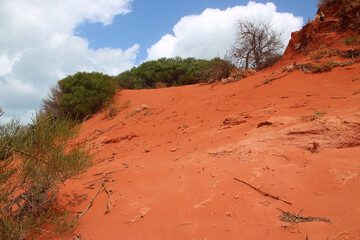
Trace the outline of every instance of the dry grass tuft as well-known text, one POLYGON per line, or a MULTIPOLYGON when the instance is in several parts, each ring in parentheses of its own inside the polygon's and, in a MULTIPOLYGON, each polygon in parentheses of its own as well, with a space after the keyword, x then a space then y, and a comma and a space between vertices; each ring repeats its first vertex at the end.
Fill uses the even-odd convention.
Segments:
POLYGON ((118 115, 121 111, 134 105, 133 104, 130 100, 128 100, 119 105, 114 103, 114 102, 109 105, 107 111, 105 115, 105 118, 112 119, 118 115))

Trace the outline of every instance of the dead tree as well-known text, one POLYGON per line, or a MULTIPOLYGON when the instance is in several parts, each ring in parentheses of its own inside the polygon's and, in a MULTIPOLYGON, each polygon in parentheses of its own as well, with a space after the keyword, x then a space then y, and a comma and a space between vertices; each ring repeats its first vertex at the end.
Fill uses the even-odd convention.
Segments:
POLYGON ((280 59, 284 46, 281 39, 281 35, 274 30, 267 24, 253 20, 238 20, 236 24, 236 37, 235 42, 231 48, 229 54, 233 61, 237 66, 246 69, 251 69, 260 70, 272 65, 280 59))

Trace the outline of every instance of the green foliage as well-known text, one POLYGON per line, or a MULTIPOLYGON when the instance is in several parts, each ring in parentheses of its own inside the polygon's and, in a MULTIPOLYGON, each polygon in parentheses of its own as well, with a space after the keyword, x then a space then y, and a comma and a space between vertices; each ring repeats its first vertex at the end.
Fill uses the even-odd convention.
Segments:
POLYGON ((63 115, 68 115, 81 118, 94 113, 101 109, 104 105, 112 99, 116 91, 117 85, 115 81, 109 76, 101 73, 91 73, 79 72, 72 76, 69 76, 59 81, 58 84, 62 93, 60 98, 60 102, 61 110, 63 115))
POLYGON ((27 126, 21 126, 18 120, 13 120, 6 124, 0 125, 0 147, 1 151, 0 168, 0 239, 25 239, 29 237, 35 238, 42 230, 42 225, 52 226, 55 232, 66 234, 65 228, 69 231, 75 227, 67 212, 60 209, 56 200, 58 185, 67 179, 84 171, 90 164, 91 156, 84 146, 69 148, 66 144, 76 137, 79 129, 78 124, 68 119, 56 120, 41 112, 32 118, 32 124, 27 126))
MULTIPOLYGON (((183 59, 179 57, 174 58, 162 58, 155 61, 155 60, 142 63, 139 67, 135 67, 128 71, 123 72, 114 78, 121 87, 128 89, 136 89, 177 86, 193 84, 209 81, 208 80, 212 75, 220 73, 216 69, 220 62, 226 62, 218 58, 211 60, 210 61, 192 58, 183 59)), ((223 74, 221 77, 229 77, 223 74)), ((230 74, 228 71, 224 74, 230 74)))

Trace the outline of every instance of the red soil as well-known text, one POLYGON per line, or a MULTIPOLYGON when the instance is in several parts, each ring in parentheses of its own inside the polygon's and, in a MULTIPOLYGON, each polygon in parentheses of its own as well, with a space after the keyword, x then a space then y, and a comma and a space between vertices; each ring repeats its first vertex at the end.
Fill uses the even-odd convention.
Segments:
POLYGON ((94 165, 84 174, 76 179, 67 181, 60 194, 61 203, 74 210, 80 212, 84 210, 100 186, 102 174, 108 173, 106 185, 111 197, 110 213, 106 214, 108 195, 103 189, 82 218, 75 232, 83 239, 303 239, 332 239, 342 232, 336 239, 355 238, 360 236, 360 191, 360 134, 360 94, 354 94, 360 90, 360 63, 345 67, 338 67, 331 72, 319 74, 305 74, 297 70, 282 78, 256 88, 276 69, 266 70, 238 82, 222 85, 196 85, 155 90, 125 90, 117 94, 116 99, 119 104, 130 99, 134 106, 124 110, 112 120, 105 117, 105 112, 98 114, 83 125, 79 143, 86 139, 91 145, 95 156, 94 165), (292 224, 280 220, 281 213, 279 209, 300 215, 327 218, 331 223, 321 221, 292 224), (235 177, 293 204, 288 204, 263 195, 246 185, 234 180, 235 177), (321 111, 315 120, 310 119, 321 111), (143 109, 142 104, 149 106, 143 109))
POLYGON ((79 239, 87 240, 92 239, 302 239, 358 239, 360 235, 360 160, 360 63, 336 68, 330 72, 318 74, 304 73, 299 70, 294 70, 282 78, 263 84, 275 72, 299 59, 306 62, 306 57, 294 54, 295 50, 288 49, 282 61, 275 66, 239 81, 227 84, 198 85, 152 90, 124 90, 117 94, 116 101, 120 104, 130 100, 134 105, 122 111, 113 119, 106 118, 106 112, 97 114, 83 125, 77 144, 87 141, 95 155, 94 164, 88 171, 76 179, 68 180, 59 193, 60 203, 68 208, 80 213, 85 209, 101 185, 103 174, 107 173, 105 185, 111 198, 110 210, 107 214, 108 193, 102 189, 90 208, 80 219, 79 225, 75 231, 79 239), (332 222, 319 221, 292 223, 281 221, 281 210, 306 217, 328 218, 332 222), (281 199, 293 203, 291 205, 262 194, 249 186, 235 180, 234 177, 281 199))

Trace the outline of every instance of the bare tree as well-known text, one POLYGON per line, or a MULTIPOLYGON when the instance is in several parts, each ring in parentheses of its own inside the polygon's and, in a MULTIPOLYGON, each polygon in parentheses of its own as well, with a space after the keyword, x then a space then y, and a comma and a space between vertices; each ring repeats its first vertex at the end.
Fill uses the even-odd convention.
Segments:
POLYGON ((51 86, 50 93, 45 100, 44 98, 43 101, 43 108, 45 112, 46 113, 55 118, 60 117, 61 113, 61 110, 60 99, 63 94, 62 90, 61 90, 59 85, 57 84, 56 86, 52 87, 51 86))
POLYGON ((252 68, 250 69, 260 70, 272 65, 280 59, 283 49, 284 45, 282 44, 281 35, 272 29, 269 25, 262 22, 257 22, 254 20, 238 20, 236 24, 237 29, 235 42, 231 48, 229 54, 235 64, 239 67, 246 69, 252 68))

